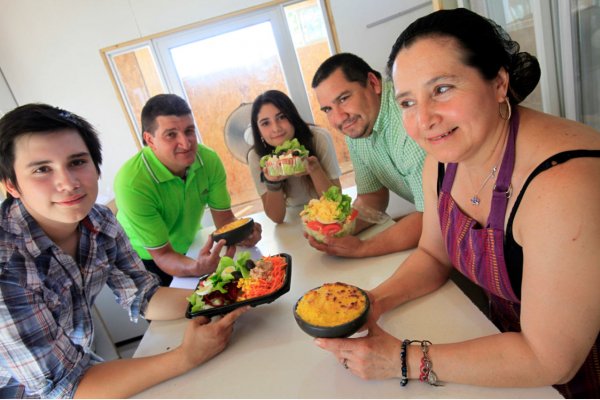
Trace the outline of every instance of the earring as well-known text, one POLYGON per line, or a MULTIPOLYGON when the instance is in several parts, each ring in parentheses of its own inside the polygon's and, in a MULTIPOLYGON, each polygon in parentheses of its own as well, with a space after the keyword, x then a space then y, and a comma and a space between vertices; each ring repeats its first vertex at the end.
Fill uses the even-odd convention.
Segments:
POLYGON ((512 111, 509 99, 507 98, 509 97, 505 97, 504 102, 499 104, 499 114, 501 118, 507 121, 510 120, 512 113, 512 111), (506 102, 506 106, 507 110, 506 112, 507 116, 503 115, 502 108, 502 104, 506 102))
POLYGON ((266 146, 266 141, 265 143, 264 136, 263 138, 261 134, 260 138, 263 145, 266 146))

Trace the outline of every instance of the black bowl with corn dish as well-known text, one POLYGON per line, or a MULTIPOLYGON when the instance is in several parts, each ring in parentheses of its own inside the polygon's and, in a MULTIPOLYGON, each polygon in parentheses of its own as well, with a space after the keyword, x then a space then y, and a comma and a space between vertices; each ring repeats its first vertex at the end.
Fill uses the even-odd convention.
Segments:
POLYGON ((228 246, 234 245, 244 240, 252 234, 254 226, 254 222, 252 218, 240 218, 221 227, 212 233, 212 237, 215 242, 219 242, 223 238, 228 246))
POLYGON ((337 282, 335 283, 326 283, 319 287, 306 292, 297 302, 294 308, 294 316, 297 323, 302 330, 310 336, 322 338, 341 338, 348 337, 354 334, 366 323, 370 304, 368 296, 361 288, 343 283, 337 282))

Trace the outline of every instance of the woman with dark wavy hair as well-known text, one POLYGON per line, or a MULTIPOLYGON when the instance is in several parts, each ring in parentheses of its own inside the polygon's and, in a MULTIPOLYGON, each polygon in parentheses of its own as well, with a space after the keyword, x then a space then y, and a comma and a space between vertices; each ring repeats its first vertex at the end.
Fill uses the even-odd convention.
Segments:
POLYGON ((283 222, 286 212, 287 206, 296 206, 306 204, 310 199, 319 197, 332 185, 340 186, 339 177, 341 173, 336 156, 335 149, 330 134, 325 129, 312 125, 307 124, 301 117, 291 99, 283 92, 276 90, 269 90, 258 96, 253 103, 251 114, 251 126, 254 142, 254 146, 248 156, 249 165, 257 191, 261 198, 265 212, 270 219, 277 223, 283 222), (261 168, 259 162, 261 157, 271 154, 276 147, 294 138, 310 152, 305 163, 306 171, 292 176, 273 176, 269 175, 267 168, 261 168))
POLYGON ((600 134, 587 126, 546 114, 518 105, 538 85, 540 66, 534 57, 519 50, 519 46, 495 23, 465 9, 437 11, 414 22, 397 38, 387 63, 408 134, 428 152, 424 170, 425 209, 422 235, 418 247, 390 278, 370 292, 373 308, 367 338, 318 340, 316 344, 334 353, 354 374, 369 379, 400 378, 403 386, 413 378, 432 384, 444 381, 475 385, 515 387, 554 385, 566 397, 600 397, 600 367, 598 350, 600 322, 600 159, 600 134), (395 339, 375 324, 381 314, 444 286, 453 267, 483 288, 490 299, 490 317, 502 333, 458 343, 433 343, 426 340, 395 339))

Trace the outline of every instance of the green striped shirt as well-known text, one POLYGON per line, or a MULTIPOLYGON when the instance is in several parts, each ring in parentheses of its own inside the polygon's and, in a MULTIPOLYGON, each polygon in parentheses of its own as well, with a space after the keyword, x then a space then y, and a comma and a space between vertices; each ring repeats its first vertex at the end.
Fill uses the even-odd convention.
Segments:
POLYGON ((415 205, 418 211, 423 211, 424 205, 422 186, 422 171, 425 153, 407 134, 403 126, 401 112, 395 100, 393 84, 386 80, 383 84, 380 111, 371 135, 365 138, 354 139, 345 137, 348 146, 355 173, 358 194, 370 193, 385 187, 415 205))

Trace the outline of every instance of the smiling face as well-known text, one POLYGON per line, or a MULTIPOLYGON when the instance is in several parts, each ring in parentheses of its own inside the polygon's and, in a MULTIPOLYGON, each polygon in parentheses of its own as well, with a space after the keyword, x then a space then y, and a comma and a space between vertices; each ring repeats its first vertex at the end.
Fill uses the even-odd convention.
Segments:
POLYGON ((188 167, 194 162, 198 145, 195 126, 192 115, 176 116, 171 115, 167 116, 158 116, 155 121, 156 128, 154 133, 144 132, 144 138, 146 142, 163 165, 164 165, 175 175, 183 177, 188 167))
POLYGON ((74 230, 79 222, 86 217, 96 200, 98 191, 98 174, 87 147, 77 131, 69 129, 48 133, 34 133, 21 136, 15 140, 14 148, 15 154, 14 168, 18 187, 11 182, 5 182, 8 192, 15 198, 19 198, 27 210, 46 233, 74 230))
POLYGON ((497 77, 489 81, 484 79, 477 70, 463 63, 463 53, 454 39, 438 37, 420 38, 407 48, 403 48, 397 55, 392 72, 397 101, 403 112, 403 122, 408 134, 426 151, 442 162, 457 162, 466 160, 477 155, 480 148, 498 141, 492 137, 502 122, 498 112, 499 103, 503 102, 506 95, 508 80, 505 72, 502 68, 497 77))
POLYGON ((350 138, 360 138, 369 136, 372 132, 380 110, 382 89, 381 82, 373 73, 369 73, 366 86, 362 86, 359 82, 351 82, 347 80, 342 70, 337 69, 314 89, 322 111, 326 114, 330 124, 350 138))
POLYGON ((267 144, 273 147, 277 147, 286 141, 294 138, 295 132, 294 126, 290 122, 288 118, 277 107, 270 103, 265 103, 260 109, 257 118, 257 123, 260 133, 260 134, 267 144))

